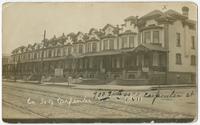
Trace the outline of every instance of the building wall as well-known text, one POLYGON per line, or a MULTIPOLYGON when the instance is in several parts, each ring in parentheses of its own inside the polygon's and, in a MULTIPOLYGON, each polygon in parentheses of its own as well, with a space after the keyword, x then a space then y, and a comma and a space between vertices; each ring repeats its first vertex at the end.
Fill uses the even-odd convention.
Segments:
MULTIPOLYGON (((195 31, 189 29, 188 26, 184 27, 183 26, 181 21, 179 20, 170 25, 169 26, 169 72, 195 72, 196 66, 192 65, 191 64, 191 55, 196 55, 194 50, 191 49, 191 37, 192 35, 196 36, 195 31), (180 53, 181 54, 182 64, 176 64, 176 53, 180 53), (177 32, 181 34, 180 36, 181 46, 179 47, 176 46, 177 41, 176 37, 177 38, 176 34, 177 32)), ((197 49, 197 46, 196 47, 197 49)))

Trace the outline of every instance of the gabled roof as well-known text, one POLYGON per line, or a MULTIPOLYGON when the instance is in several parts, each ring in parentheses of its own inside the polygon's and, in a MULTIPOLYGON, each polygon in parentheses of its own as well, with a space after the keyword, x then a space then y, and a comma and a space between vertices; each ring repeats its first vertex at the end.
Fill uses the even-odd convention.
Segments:
POLYGON ((120 28, 118 27, 116 27, 110 24, 106 24, 103 28, 102 30, 103 30, 104 32, 107 27, 112 27, 114 30, 114 32, 119 31, 120 28))
POLYGON ((171 9, 169 10, 168 10, 164 13, 166 14, 176 18, 185 19, 187 19, 187 17, 183 15, 178 12, 171 9))
POLYGON ((95 31, 96 34, 98 31, 97 29, 93 28, 92 27, 89 31, 89 33, 90 35, 92 31, 95 31))
POLYGON ((141 17, 140 16, 140 20, 143 19, 152 18, 157 17, 163 15, 163 14, 164 13, 159 10, 154 10, 152 11, 141 17))
POLYGON ((106 24, 108 25, 104 26, 104 28, 102 29, 104 32, 101 36, 102 37, 106 37, 105 34, 105 30, 107 27, 112 27, 113 29, 113 33, 118 35, 119 33, 120 28, 118 27, 116 27, 110 24, 106 24))
POLYGON ((136 21, 137 19, 138 18, 134 16, 130 16, 125 19, 123 20, 126 21, 136 21))
POLYGON ((73 40, 71 41, 75 41, 76 37, 76 34, 72 32, 68 34, 67 37, 69 37, 73 40))

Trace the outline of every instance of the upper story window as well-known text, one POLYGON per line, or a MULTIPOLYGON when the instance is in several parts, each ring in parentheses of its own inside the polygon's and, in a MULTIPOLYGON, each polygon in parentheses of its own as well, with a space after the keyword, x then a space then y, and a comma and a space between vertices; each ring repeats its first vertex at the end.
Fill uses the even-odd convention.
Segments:
POLYGON ((52 56, 52 52, 53 51, 49 50, 48 55, 48 57, 51 57, 52 56))
POLYGON ((29 54, 28 52, 28 60, 32 59, 30 58, 31 56, 30 52, 29 54))
POLYGON ((153 43, 159 43, 159 31, 153 31, 153 43))
POLYGON ((61 51, 59 47, 57 50, 57 56, 61 56, 61 51))
POLYGON ((194 49, 195 49, 195 37, 193 35, 191 38, 192 45, 191 48, 194 49))
POLYGON ((83 45, 79 45, 79 53, 83 53, 83 45))
POLYGON ((76 45, 74 45, 73 48, 73 52, 76 53, 77 51, 76 45))
POLYGON ((97 43, 92 43, 92 52, 96 52, 97 50, 97 43))
POLYGON ((108 40, 103 40, 103 50, 108 50, 108 40))
POLYGON ((196 56, 195 55, 191 55, 191 65, 196 65, 196 56))
POLYGON ((109 46, 112 51, 114 48, 114 39, 110 39, 109 42, 109 46))
POLYGON ((129 47, 132 47, 130 48, 134 47, 134 36, 129 36, 129 47))
POLYGON ((90 42, 86 44, 86 48, 87 52, 91 52, 92 51, 91 47, 92 43, 90 43, 90 42))
POLYGON ((150 43, 151 39, 151 32, 149 31, 147 32, 145 32, 144 35, 144 43, 150 43))
POLYGON ((176 64, 182 64, 181 55, 182 54, 178 53, 176 55, 176 64))
POLYGON ((122 42, 122 48, 128 48, 128 38, 127 37, 123 37, 121 38, 122 42))
POLYGON ((180 33, 176 33, 176 46, 179 47, 181 46, 181 42, 180 33))
POLYGON ((68 55, 70 55, 72 50, 72 47, 70 45, 68 48, 68 55))
POLYGON ((53 48, 52 53, 52 57, 56 56, 56 49, 54 50, 53 48))

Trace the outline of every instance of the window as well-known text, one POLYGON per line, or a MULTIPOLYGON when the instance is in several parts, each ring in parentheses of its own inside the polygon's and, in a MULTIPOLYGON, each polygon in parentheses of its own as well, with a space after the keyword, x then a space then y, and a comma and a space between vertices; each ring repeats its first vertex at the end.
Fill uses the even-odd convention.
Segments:
POLYGON ((129 36, 129 47, 132 47, 130 48, 134 47, 134 36, 129 36))
POLYGON ((91 49, 92 43, 89 42, 87 45, 87 51, 90 52, 92 51, 92 47, 91 49))
POLYGON ((103 50, 107 50, 108 48, 108 40, 103 40, 103 50))
POLYGON ((57 56, 61 56, 61 52, 59 48, 57 50, 57 56))
POLYGON ((110 39, 109 42, 109 46, 112 51, 114 48, 114 39, 110 39))
POLYGON ((180 33, 176 33, 176 39, 177 41, 176 46, 179 47, 181 46, 180 35, 180 33))
POLYGON ((97 48, 97 44, 96 43, 92 43, 92 52, 96 52, 97 48))
POLYGON ((145 32, 144 35, 144 43, 150 43, 151 39, 151 32, 149 31, 147 32, 145 32))
POLYGON ((191 65, 196 65, 196 59, 195 55, 191 55, 191 65))
POLYGON ((127 48, 128 46, 128 41, 127 37, 123 37, 121 38, 122 40, 122 48, 127 48))
POLYGON ((153 34, 153 43, 159 43, 159 31, 154 31, 153 34))
POLYGON ((73 52, 76 53, 77 51, 76 45, 74 45, 73 48, 73 52))
POLYGON ((79 45, 79 53, 83 53, 83 45, 79 45))
POLYGON ((89 52, 89 43, 87 43, 86 46, 86 52, 89 52))
POLYGON ((176 56, 176 64, 182 64, 181 58, 181 54, 179 53, 177 53, 176 56))
POLYGON ((52 52, 50 51, 52 50, 49 50, 48 57, 51 57, 52 52))
POLYGON ((195 49, 195 37, 193 36, 191 37, 192 43, 192 49, 195 49))
POLYGON ((68 48, 68 55, 72 54, 71 53, 71 51, 72 47, 70 45, 68 48))

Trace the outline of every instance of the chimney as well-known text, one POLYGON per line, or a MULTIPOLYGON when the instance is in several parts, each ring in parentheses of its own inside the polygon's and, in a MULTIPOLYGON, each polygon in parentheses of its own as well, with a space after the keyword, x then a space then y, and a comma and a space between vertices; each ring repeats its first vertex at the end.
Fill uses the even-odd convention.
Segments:
POLYGON ((187 17, 189 16, 189 8, 185 6, 183 7, 182 8, 182 15, 183 15, 187 17))

